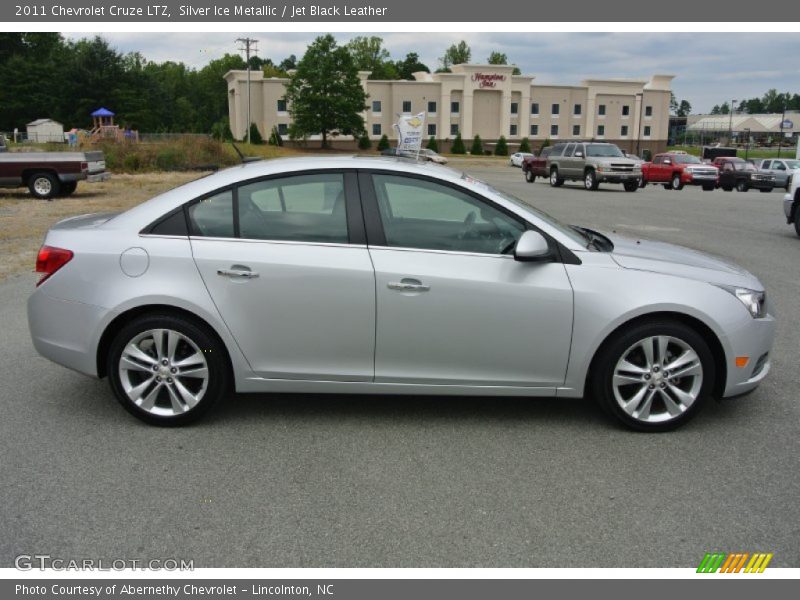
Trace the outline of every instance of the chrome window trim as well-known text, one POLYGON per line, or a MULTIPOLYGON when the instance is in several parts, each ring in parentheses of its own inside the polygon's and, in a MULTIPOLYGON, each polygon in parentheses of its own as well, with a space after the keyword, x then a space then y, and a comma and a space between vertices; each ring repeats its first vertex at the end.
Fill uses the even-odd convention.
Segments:
POLYGON ((286 245, 291 245, 335 247, 358 248, 367 249, 367 245, 363 244, 338 243, 334 242, 318 242, 290 240, 277 240, 250 238, 216 237, 207 236, 188 236, 189 241, 210 241, 225 242, 248 243, 260 243, 286 245))

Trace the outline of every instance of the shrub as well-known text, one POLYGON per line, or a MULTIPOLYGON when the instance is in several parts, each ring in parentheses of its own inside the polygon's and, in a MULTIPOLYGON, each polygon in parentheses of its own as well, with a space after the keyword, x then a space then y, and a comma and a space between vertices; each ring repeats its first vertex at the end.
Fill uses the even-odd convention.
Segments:
POLYGON ((388 149, 390 146, 388 138, 386 134, 383 134, 378 143, 377 148, 378 151, 382 151, 388 149))
POLYGON ((451 154, 466 154, 466 149, 464 144, 460 133, 458 133, 452 145, 451 150, 451 154))
POLYGON ((542 144, 540 147, 540 151, 545 148, 550 146, 551 144, 549 138, 546 138, 542 143, 542 144))
POLYGON ((214 139, 222 141, 231 141, 233 138, 229 125, 229 119, 225 117, 214 123, 211 128, 211 135, 214 139))
POLYGON ((282 137, 279 132, 277 126, 273 126, 268 142, 269 145, 278 146, 283 146, 283 141, 282 137))
POLYGON ((484 151, 482 141, 479 135, 476 134, 474 137, 471 148, 471 154, 476 155, 484 155, 484 151))
POLYGON ((361 150, 368 150, 372 147, 372 143, 367 133, 365 132, 358 138, 358 148, 361 150))
POLYGON ((494 154, 497 156, 508 156, 508 148, 506 138, 501 135, 495 147, 494 154))
POLYGON ((250 130, 250 143, 258 145, 263 144, 263 139, 255 123, 251 123, 250 130))
POLYGON ((438 152, 438 145, 436 140, 434 136, 430 136, 430 137, 426 146, 426 148, 431 150, 435 152, 438 152))
POLYGON ((519 152, 527 153, 531 153, 531 148, 530 143, 528 138, 523 138, 522 142, 520 143, 519 152))

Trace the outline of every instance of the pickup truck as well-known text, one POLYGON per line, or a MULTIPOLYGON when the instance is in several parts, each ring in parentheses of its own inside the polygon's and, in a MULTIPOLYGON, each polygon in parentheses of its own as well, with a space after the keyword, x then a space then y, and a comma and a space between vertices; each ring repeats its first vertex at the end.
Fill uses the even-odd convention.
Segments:
POLYGON ((787 220, 787 224, 793 224, 797 235, 800 236, 800 176, 792 180, 788 193, 785 194, 783 201, 784 212, 787 220))
POLYGON ((107 180, 111 174, 106 171, 103 151, 91 151, 87 152, 0 152, 0 186, 5 188, 28 187, 34 197, 48 200, 60 196, 68 196, 75 192, 79 181, 95 182, 107 180))
POLYGON ((794 159, 765 159, 761 161, 760 170, 773 174, 775 177, 775 187, 783 187, 788 192, 791 186, 793 178, 797 176, 800 171, 800 160, 794 159))
POLYGON ((537 177, 542 177, 547 178, 549 175, 547 164, 547 159, 552 149, 552 145, 542 149, 539 156, 532 156, 524 158, 521 166, 524 177, 528 183, 533 183, 537 177))
POLYGON ((765 193, 771 192, 775 186, 775 177, 770 173, 758 169, 751 163, 741 158, 731 157, 719 157, 714 159, 714 164, 720 171, 719 175, 718 186, 725 191, 731 191, 735 188, 741 192, 745 192, 752 188, 756 188, 765 193))
POLYGON ((680 190, 686 185, 702 186, 703 191, 713 191, 716 187, 719 171, 715 166, 703 162, 697 157, 685 153, 669 152, 658 154, 654 157, 652 162, 647 162, 642 165, 642 178, 640 183, 641 187, 651 184, 661 184, 665 189, 680 190))

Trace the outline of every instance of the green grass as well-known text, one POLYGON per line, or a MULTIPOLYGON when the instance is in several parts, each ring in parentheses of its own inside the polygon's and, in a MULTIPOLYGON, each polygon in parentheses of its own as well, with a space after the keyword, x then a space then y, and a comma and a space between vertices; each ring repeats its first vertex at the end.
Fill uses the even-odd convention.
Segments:
MULTIPOLYGON (((737 148, 738 151, 737 156, 744 158, 746 153, 748 158, 778 158, 778 148, 772 149, 750 148, 746 151, 745 147, 741 146, 737 148)), ((679 145, 668 147, 668 151, 683 151, 696 156, 700 156, 702 152, 702 147, 698 146, 685 146, 679 145)), ((781 149, 780 156, 784 158, 795 158, 796 147, 792 147, 786 146, 781 149)))

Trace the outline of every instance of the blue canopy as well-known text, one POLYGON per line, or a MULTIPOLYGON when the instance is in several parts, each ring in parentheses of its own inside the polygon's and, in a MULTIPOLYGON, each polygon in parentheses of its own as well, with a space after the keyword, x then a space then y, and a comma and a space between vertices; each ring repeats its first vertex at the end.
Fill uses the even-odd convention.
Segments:
POLYGON ((112 117, 116 114, 103 107, 102 107, 91 113, 91 117, 112 117))

